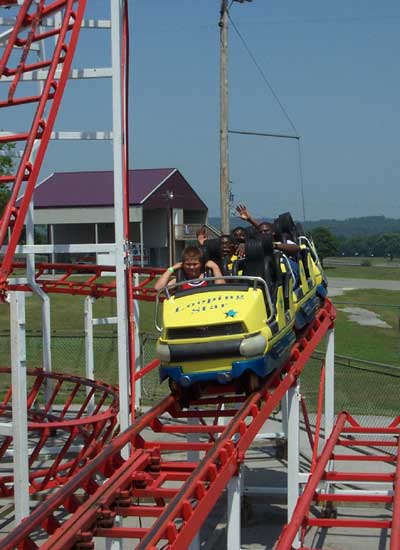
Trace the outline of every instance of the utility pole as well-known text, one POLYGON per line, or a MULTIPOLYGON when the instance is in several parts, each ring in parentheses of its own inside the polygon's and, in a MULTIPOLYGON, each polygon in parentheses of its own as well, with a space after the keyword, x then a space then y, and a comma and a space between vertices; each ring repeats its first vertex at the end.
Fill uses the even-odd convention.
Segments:
MULTIPOLYGON (((219 25, 220 27, 220 201, 221 223, 221 230, 223 234, 228 234, 230 230, 230 210, 229 199, 230 195, 229 182, 228 143, 228 0, 221 0, 220 17, 219 25)), ((239 3, 250 2, 253 0, 232 0, 239 3)))
POLYGON ((220 201, 221 223, 221 230, 223 234, 228 234, 230 230, 229 217, 229 184, 228 161, 228 69, 227 65, 228 61, 228 0, 221 0, 220 21, 219 20, 220 32, 220 201))

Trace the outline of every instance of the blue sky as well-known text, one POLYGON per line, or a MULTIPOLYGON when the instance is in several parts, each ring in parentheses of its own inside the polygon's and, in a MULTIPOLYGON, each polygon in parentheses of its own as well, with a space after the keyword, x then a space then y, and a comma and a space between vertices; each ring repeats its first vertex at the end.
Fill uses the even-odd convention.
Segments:
MULTIPOLYGON (((250 3, 233 3, 230 14, 233 20, 292 120, 301 137, 303 176, 307 219, 332 218, 383 214, 389 217, 399 217, 399 122, 400 72, 398 60, 400 48, 400 4, 392 0, 380 3, 366 0, 327 3, 314 0, 254 0, 250 3)), ((177 167, 209 206, 210 216, 219 214, 219 0, 131 0, 130 4, 131 52, 131 167, 177 167)), ((256 216, 271 217, 289 209, 298 218, 302 217, 298 150, 296 141, 230 135, 230 177, 236 202, 245 203, 256 216)), ((292 128, 231 25, 229 36, 229 125, 231 129, 278 133, 292 133, 292 128)), ((110 82, 71 82, 55 129, 103 130, 111 128, 110 82)), ((112 164, 110 144, 58 143, 50 145, 42 172, 42 178, 52 171, 110 169, 112 164)), ((74 67, 109 65, 108 31, 86 31, 82 36, 74 67)), ((88 1, 88 16, 108 17, 108 0, 88 1)))

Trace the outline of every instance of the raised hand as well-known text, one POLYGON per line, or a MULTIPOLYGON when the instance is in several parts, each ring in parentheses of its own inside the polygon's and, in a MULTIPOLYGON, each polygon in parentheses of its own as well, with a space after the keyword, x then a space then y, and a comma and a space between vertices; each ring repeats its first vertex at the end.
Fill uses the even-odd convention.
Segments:
POLYGON ((203 225, 196 233, 197 240, 200 246, 203 246, 205 241, 208 239, 206 226, 203 225))
POLYGON ((251 217, 245 205, 240 205, 240 204, 236 206, 236 211, 240 218, 244 220, 249 221, 251 217))

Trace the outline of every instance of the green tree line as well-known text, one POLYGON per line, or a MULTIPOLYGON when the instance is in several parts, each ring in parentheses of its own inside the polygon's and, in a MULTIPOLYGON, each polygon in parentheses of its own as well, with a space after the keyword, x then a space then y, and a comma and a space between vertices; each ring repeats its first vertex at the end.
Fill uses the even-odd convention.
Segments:
POLYGON ((400 232, 394 233, 381 233, 373 235, 360 235, 347 238, 342 236, 336 237, 328 227, 320 226, 310 231, 321 259, 328 257, 340 255, 350 256, 359 255, 359 256, 400 257, 400 232))

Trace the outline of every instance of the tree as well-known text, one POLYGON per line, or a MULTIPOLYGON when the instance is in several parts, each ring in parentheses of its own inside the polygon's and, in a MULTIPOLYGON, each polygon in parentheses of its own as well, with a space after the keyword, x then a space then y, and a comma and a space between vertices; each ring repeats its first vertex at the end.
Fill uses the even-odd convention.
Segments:
POLYGON ((322 266, 324 258, 337 255, 338 251, 338 244, 336 238, 332 233, 327 227, 320 226, 316 228, 311 231, 311 235, 315 244, 322 266))
MULTIPOLYGON (((8 175, 12 170, 14 165, 13 156, 14 156, 15 144, 11 143, 0 144, 0 176, 4 175, 8 175)), ((0 219, 6 206, 10 196, 10 191, 8 186, 0 186, 0 219)))

